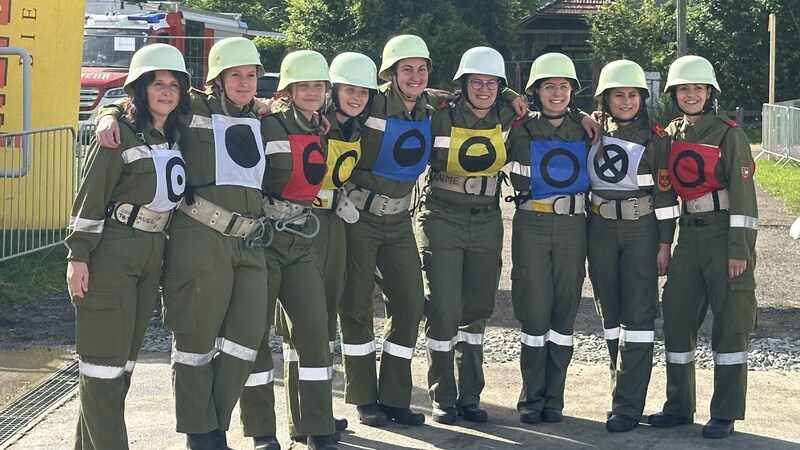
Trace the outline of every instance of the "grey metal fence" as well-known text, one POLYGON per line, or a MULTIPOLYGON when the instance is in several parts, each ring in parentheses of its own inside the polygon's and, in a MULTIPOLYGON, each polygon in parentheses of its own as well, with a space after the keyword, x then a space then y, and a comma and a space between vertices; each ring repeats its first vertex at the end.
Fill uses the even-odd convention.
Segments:
POLYGON ((789 163, 800 164, 800 108, 788 106, 771 104, 764 104, 762 110, 762 148, 756 157, 756 159, 766 155, 777 160, 778 164, 784 165, 789 163))
POLYGON ((61 244, 66 236, 71 206, 78 185, 82 162, 82 146, 77 142, 75 128, 68 126, 4 134, 0 136, 0 261, 61 244), (27 170, 20 170, 26 163, 27 159, 27 170))

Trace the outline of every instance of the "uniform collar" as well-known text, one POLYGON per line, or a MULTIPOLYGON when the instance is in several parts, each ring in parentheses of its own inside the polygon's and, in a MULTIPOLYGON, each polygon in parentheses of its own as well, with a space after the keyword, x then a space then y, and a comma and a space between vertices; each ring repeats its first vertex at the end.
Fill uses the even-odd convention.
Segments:
POLYGON ((694 124, 690 123, 686 116, 684 116, 684 122, 681 131, 685 132, 692 129, 697 136, 702 136, 706 134, 706 133, 716 120, 716 115, 712 112, 699 116, 699 118, 694 124))
POLYGON ((456 108, 460 113, 464 121, 465 128, 472 128, 477 129, 479 125, 495 125, 500 122, 497 116, 496 109, 493 105, 484 118, 478 118, 470 107, 465 97, 461 97, 456 103, 456 108))

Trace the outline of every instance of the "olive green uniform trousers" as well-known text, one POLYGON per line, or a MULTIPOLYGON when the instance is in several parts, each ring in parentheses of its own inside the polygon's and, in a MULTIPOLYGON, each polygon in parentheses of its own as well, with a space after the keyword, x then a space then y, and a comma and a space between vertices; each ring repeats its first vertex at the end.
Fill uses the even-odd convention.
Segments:
POLYGON ((423 277, 426 290, 425 308, 428 367, 428 389, 434 407, 441 408, 479 404, 481 393, 485 385, 483 370, 483 342, 486 323, 493 312, 501 268, 501 253, 503 233, 501 213, 495 205, 476 207, 450 205, 428 198, 418 218, 423 277))
POLYGON ((80 406, 75 442, 75 450, 106 449, 128 449, 124 409, 125 400, 138 354, 157 301, 163 251, 166 239, 164 234, 140 231, 106 219, 102 240, 92 252, 89 264, 90 288, 82 298, 73 297, 72 301, 76 311, 76 351, 80 358, 79 396, 80 406))
POLYGON ((573 331, 585 273, 586 243, 586 220, 584 215, 561 215, 521 210, 517 210, 513 218, 512 251, 512 299, 515 316, 522 324, 521 337, 522 345, 520 363, 523 383, 517 409, 525 407, 535 410, 552 409, 562 411, 567 369, 573 353, 573 331))
MULTIPOLYGON (((305 435, 328 435, 334 433, 332 406, 332 361, 327 332, 328 316, 325 305, 325 293, 317 257, 311 239, 295 235, 285 231, 274 231, 272 244, 266 250, 269 279, 269 292, 266 298, 272 312, 277 298, 285 315, 285 332, 288 336, 289 345, 284 353, 284 380, 288 385, 294 384, 297 394, 295 398, 287 391, 289 428, 305 435), (296 398, 294 410, 290 403, 296 398)), ((273 365, 268 331, 263 336, 253 371, 242 393, 240 403, 243 427, 245 436, 270 436, 276 434, 272 369, 273 365)), ((301 228, 303 232, 310 232, 310 221, 301 228)))
POLYGON ((602 318, 604 333, 610 357, 612 400, 611 412, 639 420, 643 411, 652 368, 654 333, 654 323, 657 311, 658 293, 658 279, 656 258, 659 248, 658 232, 655 215, 651 213, 636 220, 609 220, 590 212, 588 216, 588 235, 587 250, 589 273, 593 288, 597 309, 602 318))
POLYGON ((755 327, 756 309, 754 273, 755 259, 748 261, 745 272, 737 278, 728 278, 728 264, 729 220, 727 211, 683 215, 680 219, 680 230, 662 300, 667 368, 667 398, 663 411, 671 415, 686 416, 694 414, 696 406, 695 371, 694 360, 698 330, 710 306, 713 312, 712 345, 714 363, 714 390, 710 407, 711 417, 726 420, 744 420, 747 379, 747 357, 750 333, 755 327))
POLYGON ((170 238, 166 248, 163 280, 164 324, 173 334, 172 370, 176 410, 177 428, 178 432, 195 434, 228 429, 232 412, 244 384, 251 372, 259 343, 266 326, 267 306, 264 300, 267 291, 266 264, 263 249, 246 247, 244 239, 225 236, 178 211, 174 215, 169 231, 170 238))
POLYGON ((361 405, 379 402, 391 407, 409 408, 412 384, 411 361, 424 306, 424 297, 419 256, 409 212, 404 212, 378 217, 362 210, 357 223, 346 225, 347 247, 347 279, 339 310, 345 370, 346 388, 345 399, 347 403, 361 405), (376 280, 385 297, 386 318, 379 381, 376 368, 375 338, 373 328, 373 294, 376 280))

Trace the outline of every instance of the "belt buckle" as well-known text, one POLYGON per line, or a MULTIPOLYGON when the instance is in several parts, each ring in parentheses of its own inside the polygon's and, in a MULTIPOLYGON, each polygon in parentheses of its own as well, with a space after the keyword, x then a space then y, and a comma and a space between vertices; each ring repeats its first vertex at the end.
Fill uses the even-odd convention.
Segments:
POLYGON ((633 220, 638 220, 640 217, 639 203, 639 199, 634 197, 632 198, 628 198, 627 200, 628 202, 633 204, 633 209, 634 215, 633 220))
POLYGON ((382 195, 376 195, 376 197, 380 198, 381 202, 379 212, 380 212, 379 216, 381 216, 385 215, 390 199, 388 196, 382 195))
POLYGON ((236 226, 239 220, 243 216, 236 212, 231 212, 231 218, 225 230, 220 233, 224 236, 229 237, 233 236, 232 232, 236 226))

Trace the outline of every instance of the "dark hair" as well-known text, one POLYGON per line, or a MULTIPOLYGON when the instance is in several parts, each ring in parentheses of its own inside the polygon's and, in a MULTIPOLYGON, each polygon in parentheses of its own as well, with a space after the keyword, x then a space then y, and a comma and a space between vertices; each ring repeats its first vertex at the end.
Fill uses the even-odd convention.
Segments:
MULTIPOLYGON (((154 81, 155 77, 156 71, 151 71, 143 74, 130 85, 133 92, 124 109, 124 114, 133 124, 153 123, 153 118, 148 106, 147 87, 154 81)), ((177 107, 168 116, 165 122, 164 129, 165 137, 169 137, 177 126, 179 113, 188 114, 189 110, 189 85, 188 78, 185 73, 170 70, 169 72, 178 80, 180 93, 177 107)))
MULTIPOLYGON (((649 116, 646 104, 646 99, 649 94, 647 92, 644 88, 635 88, 639 96, 639 109, 631 120, 643 118, 647 124, 649 121, 649 116)), ((608 98, 612 89, 610 88, 603 91, 601 101, 601 110, 604 116, 616 119, 611 112, 608 102, 608 98)), ((601 124, 605 126, 605 123, 601 124)))

